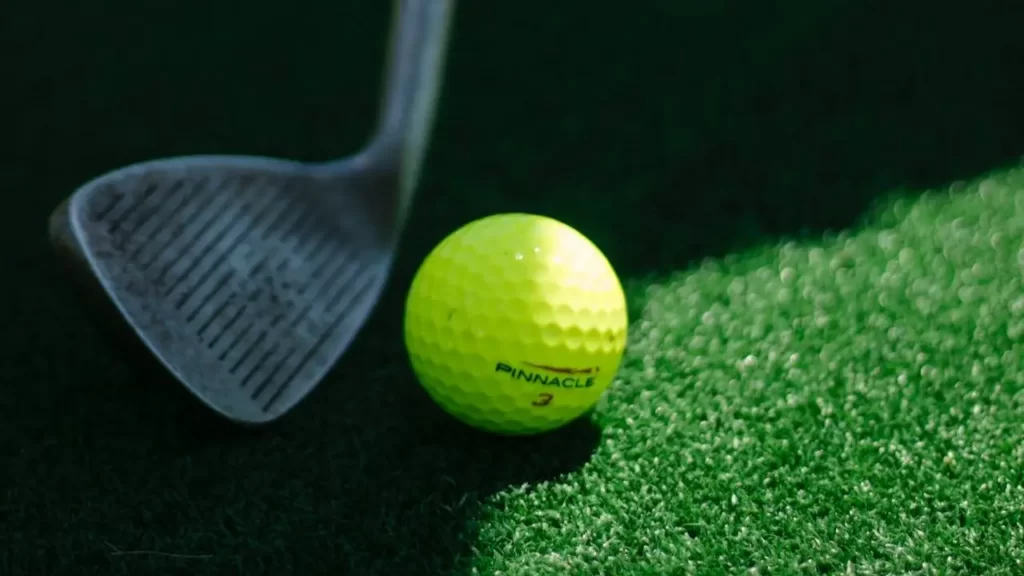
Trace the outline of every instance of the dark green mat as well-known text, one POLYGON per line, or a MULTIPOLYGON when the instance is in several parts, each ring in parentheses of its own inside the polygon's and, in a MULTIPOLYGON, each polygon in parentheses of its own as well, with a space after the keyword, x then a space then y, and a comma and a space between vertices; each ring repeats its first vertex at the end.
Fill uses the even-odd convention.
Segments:
POLYGON ((799 4, 654 2, 630 8, 581 2, 461 5, 435 145, 393 287, 354 352, 294 416, 263 433, 242 433, 211 419, 158 371, 137 369, 95 330, 53 262, 45 238, 46 213, 85 179, 128 162, 178 153, 238 152, 318 159, 349 152, 360 145, 373 120, 387 2, 224 5, 180 4, 161 12, 121 1, 5 7, 2 22, 9 121, 6 125, 4 254, 17 272, 3 287, 7 312, 0 406, 0 574, 522 574, 1015 574, 1024 570, 1021 329, 1020 240, 1024 227, 1019 175, 949 193, 950 183, 1013 164, 1024 151, 1020 18, 1009 2, 968 4, 807 2, 799 4), (398 334, 403 290, 425 250, 455 226, 485 213, 516 210, 542 212, 572 223, 602 246, 626 279, 633 307, 633 338, 623 376, 593 419, 548 437, 510 442, 468 432, 434 409, 410 377, 398 334), (864 215, 875 200, 899 189, 908 199, 864 215))

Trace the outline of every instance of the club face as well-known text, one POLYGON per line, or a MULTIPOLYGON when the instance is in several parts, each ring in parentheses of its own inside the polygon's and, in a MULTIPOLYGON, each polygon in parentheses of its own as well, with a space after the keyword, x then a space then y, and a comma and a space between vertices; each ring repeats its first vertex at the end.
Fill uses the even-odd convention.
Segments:
POLYGON ((81 188, 55 212, 50 222, 54 243, 86 270, 136 335, 159 361, 199 399, 231 421, 260 425, 277 419, 306 396, 342 355, 372 311, 386 281, 392 257, 391 235, 374 230, 357 174, 318 178, 297 163, 247 158, 198 158, 165 160, 129 167, 102 177, 81 188), (354 191, 340 190, 350 180, 354 191))

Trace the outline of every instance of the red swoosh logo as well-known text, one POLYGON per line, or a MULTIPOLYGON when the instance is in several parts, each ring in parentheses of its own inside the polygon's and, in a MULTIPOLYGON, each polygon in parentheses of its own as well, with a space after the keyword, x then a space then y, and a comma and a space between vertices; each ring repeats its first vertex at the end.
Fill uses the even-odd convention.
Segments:
POLYGON ((532 363, 523 361, 523 364, 534 368, 556 373, 570 375, 591 374, 599 372, 599 367, 577 368, 542 365, 532 363))

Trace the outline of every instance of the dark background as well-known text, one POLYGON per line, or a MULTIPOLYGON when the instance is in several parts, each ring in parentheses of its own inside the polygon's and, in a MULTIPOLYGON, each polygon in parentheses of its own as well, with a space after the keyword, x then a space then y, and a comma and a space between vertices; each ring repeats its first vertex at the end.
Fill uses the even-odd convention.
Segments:
POLYGON ((474 539, 473 516, 485 496, 510 485, 555 477, 584 463, 599 434, 585 424, 547 438, 525 442, 493 439, 454 426, 430 404, 409 377, 399 335, 402 293, 424 252, 455 226, 487 213, 518 210, 548 213, 577 227, 603 247, 627 282, 781 235, 814 235, 853 224, 880 194, 941 184, 1014 162, 1024 151, 1021 14, 1016 2, 765 1, 601 3, 583 1, 462 2, 457 14, 436 136, 396 276, 379 312, 334 375, 291 416, 262 433, 240 433, 211 419, 157 370, 136 370, 95 328, 51 256, 46 237, 47 213, 79 184, 109 169, 146 158, 193 153, 246 153, 318 160, 351 153, 363 143, 373 122, 390 3, 377 0, 240 4, 185 2, 157 7, 120 0, 4 5, 0 26, 4 72, 3 234, 5 267, 0 418, 0 575, 246 573, 416 574, 461 571, 474 539))

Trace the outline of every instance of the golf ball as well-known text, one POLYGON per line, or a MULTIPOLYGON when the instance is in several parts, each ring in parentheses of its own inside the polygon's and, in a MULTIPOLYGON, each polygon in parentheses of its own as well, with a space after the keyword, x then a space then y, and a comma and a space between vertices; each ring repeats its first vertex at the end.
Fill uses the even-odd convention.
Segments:
POLYGON ((605 256, 592 242, 570 226, 545 216, 513 213, 493 215, 469 223, 449 235, 431 251, 415 275, 405 305, 404 338, 413 371, 429 395, 445 411, 473 427, 498 434, 521 435, 541 433, 558 428, 582 416, 596 404, 618 371, 626 343, 628 318, 625 298, 619 279, 605 256))

